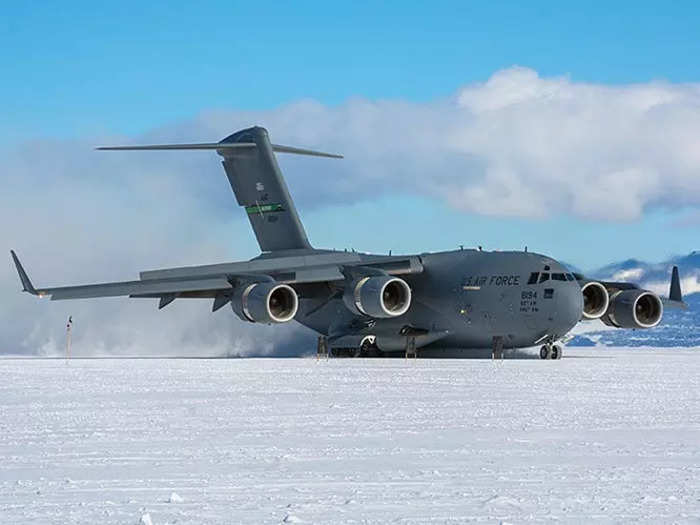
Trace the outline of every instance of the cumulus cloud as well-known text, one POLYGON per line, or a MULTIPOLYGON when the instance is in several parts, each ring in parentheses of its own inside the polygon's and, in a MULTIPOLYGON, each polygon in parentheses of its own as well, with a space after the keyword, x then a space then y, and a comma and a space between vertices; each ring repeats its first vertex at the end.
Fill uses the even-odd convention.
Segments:
MULTIPOLYGON (((335 162, 283 157, 281 163, 300 209, 371 199, 385 194, 423 194, 456 209, 494 216, 544 217, 563 212, 599 220, 626 221, 637 219, 650 207, 700 206, 700 85, 660 83, 610 86, 575 82, 566 77, 544 78, 528 68, 515 67, 497 72, 484 83, 467 85, 448 98, 427 103, 355 99, 338 106, 326 106, 307 99, 269 111, 206 111, 191 119, 157 129, 138 137, 87 137, 70 141, 37 139, 8 149, 3 164, 0 244, 18 249, 34 280, 50 286, 49 277, 75 283, 134 278, 140 269, 238 259, 236 233, 248 235, 245 219, 238 210, 219 163, 204 153, 101 153, 90 151, 95 144, 126 142, 187 142, 216 140, 242 127, 257 124, 267 127, 275 142, 342 152, 347 159, 335 162)), ((310 332, 288 327, 258 327, 242 324, 223 311, 211 315, 208 303, 179 300, 160 313, 149 300, 104 300, 46 304, 17 293, 17 278, 9 263, 0 266, 1 312, 6 324, 0 339, 0 352, 61 349, 64 315, 74 313, 83 330, 76 329, 76 346, 107 352, 204 352, 211 354, 276 352, 310 344, 310 332)))
POLYGON ((413 103, 389 100, 352 100, 340 106, 328 107, 306 100, 268 112, 243 114, 236 112, 204 113, 186 125, 197 128, 202 136, 221 136, 231 130, 231 123, 245 120, 265 123, 277 141, 319 146, 346 153, 346 161, 321 168, 334 170, 332 176, 324 177, 322 186, 316 183, 319 172, 296 159, 288 160, 294 190, 309 205, 340 200, 361 199, 385 192, 419 193, 433 196, 458 209, 487 215, 537 217, 566 212, 581 217, 602 220, 636 220, 651 206, 698 206, 700 202, 700 148, 696 147, 700 129, 700 84, 673 84, 662 82, 612 86, 573 82, 567 77, 543 78, 531 69, 516 67, 497 72, 487 82, 465 86, 451 98, 430 103, 413 103))

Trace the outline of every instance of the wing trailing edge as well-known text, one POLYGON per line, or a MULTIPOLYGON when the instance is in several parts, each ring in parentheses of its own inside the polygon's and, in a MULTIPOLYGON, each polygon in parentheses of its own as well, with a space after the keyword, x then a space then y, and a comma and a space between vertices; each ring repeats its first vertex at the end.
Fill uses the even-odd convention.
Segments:
MULTIPOLYGON (((78 299, 104 297, 109 297, 151 294, 155 296, 177 297, 181 293, 193 292, 229 290, 233 287, 225 276, 191 276, 184 278, 170 278, 106 283, 48 288, 35 288, 29 278, 14 250, 11 250, 11 255, 17 270, 24 291, 36 296, 49 298, 53 300, 78 299)), ((168 301, 163 306, 167 305, 172 301, 168 301)))

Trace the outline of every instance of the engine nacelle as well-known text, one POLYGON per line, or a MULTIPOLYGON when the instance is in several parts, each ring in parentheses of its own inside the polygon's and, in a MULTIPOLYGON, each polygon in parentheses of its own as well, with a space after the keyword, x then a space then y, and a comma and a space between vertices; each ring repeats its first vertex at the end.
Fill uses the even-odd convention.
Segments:
POLYGON ((608 309, 610 300, 608 291, 604 285, 595 281, 589 281, 582 285, 582 291, 584 302, 583 310, 582 314, 584 319, 599 319, 605 314, 608 309))
POLYGON ((657 295, 649 291, 633 289, 618 291, 612 295, 608 309, 602 320, 606 325, 621 328, 651 328, 655 326, 661 321, 663 314, 663 303, 657 295))
POLYGON ((259 323, 283 323, 292 320, 296 315, 299 303, 297 294, 293 288, 288 285, 272 282, 256 282, 242 285, 235 291, 231 303, 234 312, 243 320, 259 323))
POLYGON ((363 277, 349 283, 346 287, 343 299, 346 306, 354 313, 358 315, 364 315, 375 318, 390 318, 402 315, 409 309, 411 302, 411 289, 403 279, 386 275, 363 277))

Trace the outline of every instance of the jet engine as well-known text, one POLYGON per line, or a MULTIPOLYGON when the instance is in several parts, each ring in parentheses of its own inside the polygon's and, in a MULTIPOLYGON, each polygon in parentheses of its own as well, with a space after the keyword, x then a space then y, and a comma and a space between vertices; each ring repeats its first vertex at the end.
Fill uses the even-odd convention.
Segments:
POLYGON ((411 290, 407 283, 402 279, 385 275, 364 277, 350 282, 346 287, 343 299, 346 306, 355 314, 364 315, 375 318, 390 318, 402 315, 409 309, 411 302, 411 290))
POLYGON ((583 319, 598 319, 602 317, 608 309, 609 303, 609 295, 605 286, 599 282, 593 281, 588 281, 582 287, 582 292, 584 301, 583 314, 583 319))
POLYGON ((288 285, 274 282, 256 282, 242 285, 234 293, 231 303, 233 310, 241 319, 252 322, 269 324, 287 322, 293 319, 297 312, 299 303, 298 297, 294 289, 288 285))
POLYGON ((601 320, 607 325, 622 328, 652 328, 659 323, 663 315, 663 304, 661 300, 656 294, 645 290, 632 289, 618 291, 611 296, 609 308, 601 320))

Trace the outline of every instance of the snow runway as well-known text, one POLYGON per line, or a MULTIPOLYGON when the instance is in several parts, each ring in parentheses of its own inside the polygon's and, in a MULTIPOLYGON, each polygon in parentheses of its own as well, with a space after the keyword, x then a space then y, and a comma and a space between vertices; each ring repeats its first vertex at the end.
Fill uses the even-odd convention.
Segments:
POLYGON ((561 361, 517 360, 334 360, 317 362, 313 359, 161 360, 73 360, 68 366, 61 360, 0 359, 0 523, 137 523, 147 512, 154 524, 319 522, 344 523, 583 522, 661 522, 700 523, 700 350, 569 349, 561 361))

